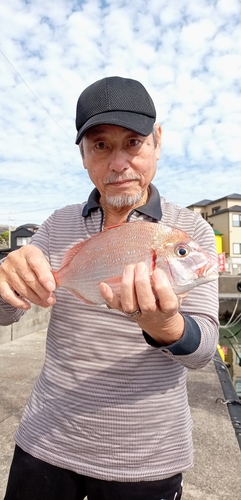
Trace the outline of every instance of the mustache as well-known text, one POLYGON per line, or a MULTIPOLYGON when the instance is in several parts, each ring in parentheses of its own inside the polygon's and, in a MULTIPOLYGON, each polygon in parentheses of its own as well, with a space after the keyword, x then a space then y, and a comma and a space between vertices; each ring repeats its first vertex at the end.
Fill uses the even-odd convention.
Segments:
POLYGON ((125 176, 114 173, 112 175, 108 177, 103 181, 104 185, 105 185, 116 182, 120 181, 137 180, 138 180, 142 177, 138 174, 132 175, 125 175, 125 176))

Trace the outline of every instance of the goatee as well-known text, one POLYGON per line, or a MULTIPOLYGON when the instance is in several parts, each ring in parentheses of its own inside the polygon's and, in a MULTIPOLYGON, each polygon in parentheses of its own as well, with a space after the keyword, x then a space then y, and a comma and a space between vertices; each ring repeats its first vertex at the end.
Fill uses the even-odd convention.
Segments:
POLYGON ((125 193, 116 195, 106 195, 106 204, 115 208, 120 208, 125 207, 136 206, 141 200, 143 196, 143 191, 140 191, 134 194, 129 194, 125 193))

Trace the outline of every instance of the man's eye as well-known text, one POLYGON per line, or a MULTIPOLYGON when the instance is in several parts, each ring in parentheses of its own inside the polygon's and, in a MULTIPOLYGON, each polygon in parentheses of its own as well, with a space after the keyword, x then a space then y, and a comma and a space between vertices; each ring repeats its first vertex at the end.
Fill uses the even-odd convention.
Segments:
POLYGON ((100 150, 104 150, 106 147, 106 143, 102 141, 100 142, 98 142, 95 146, 96 148, 100 150))
POLYGON ((129 140, 129 145, 132 147, 138 146, 140 143, 141 142, 137 139, 133 139, 135 138, 129 140))

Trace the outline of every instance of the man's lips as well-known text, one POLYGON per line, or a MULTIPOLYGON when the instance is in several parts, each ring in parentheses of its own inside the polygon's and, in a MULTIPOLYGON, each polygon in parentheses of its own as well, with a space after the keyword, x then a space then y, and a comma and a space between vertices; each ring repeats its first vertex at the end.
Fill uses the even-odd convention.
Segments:
POLYGON ((130 183, 134 181, 134 179, 129 179, 127 180, 117 181, 109 183, 112 185, 119 185, 126 184, 130 183))
POLYGON ((133 179, 122 179, 110 181, 106 183, 106 185, 117 186, 125 185, 130 183, 134 183, 133 182, 138 180, 139 179, 135 179, 131 178, 133 179))

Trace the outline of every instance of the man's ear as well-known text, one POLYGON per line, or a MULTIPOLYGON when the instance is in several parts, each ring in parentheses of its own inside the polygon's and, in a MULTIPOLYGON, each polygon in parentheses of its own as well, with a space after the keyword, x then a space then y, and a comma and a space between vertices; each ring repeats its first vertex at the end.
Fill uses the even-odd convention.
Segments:
POLYGON ((155 130, 156 148, 156 159, 158 160, 160 157, 160 153, 162 141, 162 129, 160 124, 155 124, 155 130))
POLYGON ((81 140, 78 146, 79 148, 80 153, 82 160, 83 165, 86 170, 87 167, 85 166, 84 151, 83 141, 81 140))

